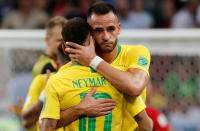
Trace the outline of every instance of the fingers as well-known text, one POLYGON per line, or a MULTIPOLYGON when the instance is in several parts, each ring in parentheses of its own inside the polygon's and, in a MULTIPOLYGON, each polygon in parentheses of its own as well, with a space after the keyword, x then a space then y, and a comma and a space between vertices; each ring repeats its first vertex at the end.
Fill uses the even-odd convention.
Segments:
POLYGON ((11 113, 13 113, 14 108, 13 105, 14 104, 10 104, 9 103, 8 108, 11 113))
POLYGON ((105 107, 111 107, 112 105, 112 107, 117 105, 114 103, 102 103, 104 104, 99 104, 100 106, 105 107))
POLYGON ((98 112, 93 115, 97 116, 103 116, 111 113, 111 109, 112 110, 116 107, 114 106, 110 106, 106 107, 100 107, 98 108, 98 112))
POLYGON ((92 36, 90 36, 90 45, 93 49, 94 48, 94 44, 95 44, 94 40, 92 36))
POLYGON ((91 91, 86 95, 89 96, 95 95, 94 94, 96 91, 96 87, 93 87, 91 91))
POLYGON ((112 99, 98 99, 97 102, 98 100, 99 104, 112 103, 116 104, 114 103, 116 102, 112 99))
POLYGON ((21 106, 24 106, 24 102, 20 96, 18 96, 17 99, 21 106))
POLYGON ((9 111, 13 114, 19 116, 21 116, 22 107, 18 105, 10 104, 8 106, 9 111))
POLYGON ((74 59, 72 60, 77 59, 78 56, 75 54, 71 54, 69 55, 70 59, 74 59))
POLYGON ((71 54, 69 56, 71 60, 71 61, 78 62, 77 55, 71 54))
POLYGON ((76 54, 80 53, 80 51, 76 49, 70 48, 66 47, 68 48, 65 48, 65 51, 70 54, 76 54))
POLYGON ((104 116, 110 114, 112 112, 110 111, 104 111, 106 112, 101 112, 96 115, 96 117, 100 116, 104 116))
POLYGON ((70 46, 76 49, 81 49, 82 47, 82 46, 72 42, 66 42, 66 45, 70 46))

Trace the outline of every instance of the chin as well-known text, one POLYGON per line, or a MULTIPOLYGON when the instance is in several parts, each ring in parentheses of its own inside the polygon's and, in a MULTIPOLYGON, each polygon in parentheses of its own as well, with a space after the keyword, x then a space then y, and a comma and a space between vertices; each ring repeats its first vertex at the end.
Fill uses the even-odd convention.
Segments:
POLYGON ((108 47, 110 48, 107 47, 105 48, 101 48, 101 51, 105 53, 109 53, 113 51, 115 49, 112 47, 108 47))

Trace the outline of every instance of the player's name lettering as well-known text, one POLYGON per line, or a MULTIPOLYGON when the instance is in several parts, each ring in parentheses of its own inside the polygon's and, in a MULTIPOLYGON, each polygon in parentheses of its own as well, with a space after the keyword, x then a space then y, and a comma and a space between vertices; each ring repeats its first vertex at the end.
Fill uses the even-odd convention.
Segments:
POLYGON ((107 84, 104 77, 97 77, 95 78, 91 77, 93 78, 78 79, 74 81, 72 81, 73 87, 76 88, 93 87, 102 86, 108 85, 107 84))

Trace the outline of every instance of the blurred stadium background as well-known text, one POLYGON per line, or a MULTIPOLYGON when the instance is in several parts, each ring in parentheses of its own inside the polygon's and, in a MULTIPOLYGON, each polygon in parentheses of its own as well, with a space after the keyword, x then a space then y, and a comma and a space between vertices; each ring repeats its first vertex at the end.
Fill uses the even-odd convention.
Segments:
MULTIPOLYGON (((119 21, 122 25, 122 31, 119 38, 119 44, 129 44, 133 45, 140 44, 147 46, 151 53, 151 61, 150 72, 153 89, 151 96, 150 105, 164 112, 172 126, 174 131, 200 131, 200 48, 200 30, 198 29, 200 25, 200 4, 198 0, 104 0, 112 3, 118 9, 119 21)), ((21 96, 24 100, 32 78, 31 73, 32 68, 38 57, 42 54, 45 47, 44 38, 45 35, 44 26, 48 19, 53 16, 60 15, 70 18, 77 16, 85 17, 88 6, 99 0, 0 0, 0 22, 1 26, 0 33, 0 116, 0 131, 21 131, 21 125, 16 117, 9 113, 8 108, 8 104, 13 103, 17 103, 17 96, 21 96), (24 14, 23 19, 19 17, 24 14)))

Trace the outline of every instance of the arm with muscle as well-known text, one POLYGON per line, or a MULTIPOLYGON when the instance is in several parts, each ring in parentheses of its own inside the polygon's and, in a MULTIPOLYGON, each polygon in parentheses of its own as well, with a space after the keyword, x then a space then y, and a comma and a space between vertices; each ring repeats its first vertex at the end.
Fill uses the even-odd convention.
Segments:
MULTIPOLYGON (((127 71, 122 71, 111 66, 108 62, 104 61, 101 61, 99 65, 97 66, 96 71, 106 78, 110 83, 114 85, 114 87, 121 91, 122 92, 131 96, 138 96, 143 90, 147 84, 149 80, 149 75, 145 71, 141 69, 135 68, 130 67, 127 71)), ((82 46, 72 42, 67 42, 67 45, 74 48, 66 48, 66 51, 71 55, 69 55, 71 59, 80 63, 83 65, 88 66, 94 57, 96 56, 94 44, 94 42, 91 37, 90 40, 90 45, 88 46, 82 46)), ((139 55, 144 54, 146 53, 148 58, 150 57, 150 56, 147 49, 146 48, 141 46, 141 51, 135 55, 139 57, 139 55)), ((131 53, 127 59, 131 59, 132 55, 131 53)), ((147 66, 148 69, 149 64, 149 60, 147 66)), ((130 64, 136 64, 134 62, 130 64)), ((133 51, 129 51, 129 53, 131 52, 133 51)))
POLYGON ((145 110, 142 111, 135 116, 134 118, 138 124, 138 131, 152 131, 153 129, 153 122, 149 116, 147 114, 145 110))
POLYGON ((56 126, 56 128, 59 128, 65 126, 78 119, 79 119, 80 116, 95 116, 93 117, 101 116, 109 114, 112 109, 114 109, 115 105, 115 101, 111 99, 95 99, 91 96, 95 93, 96 89, 96 87, 94 87, 85 97, 79 104, 62 111, 61 110, 60 116, 60 120, 58 120, 58 122, 56 126))
POLYGON ((143 90, 147 84, 149 80, 149 78, 148 74, 144 71, 140 69, 133 68, 129 68, 128 71, 121 71, 117 69, 116 69, 106 62, 104 61, 102 61, 98 66, 96 69, 98 73, 99 73, 105 77, 109 82, 113 84, 115 88, 116 88, 122 92, 131 96, 136 96, 140 95, 140 94, 143 90))
POLYGON ((43 103, 42 101, 38 100, 26 110, 23 112, 22 117, 23 126, 27 129, 28 129, 35 124, 38 120, 42 109, 43 103))
POLYGON ((57 120, 55 119, 43 118, 45 119, 42 119, 41 131, 54 131, 56 128, 57 120))

